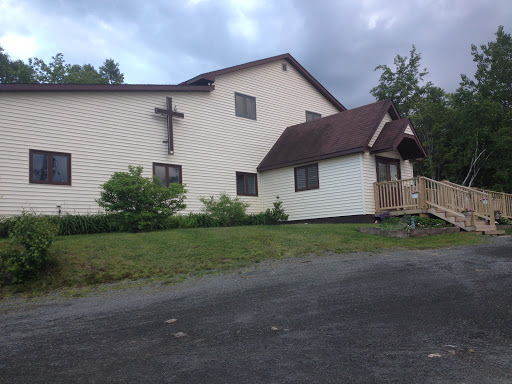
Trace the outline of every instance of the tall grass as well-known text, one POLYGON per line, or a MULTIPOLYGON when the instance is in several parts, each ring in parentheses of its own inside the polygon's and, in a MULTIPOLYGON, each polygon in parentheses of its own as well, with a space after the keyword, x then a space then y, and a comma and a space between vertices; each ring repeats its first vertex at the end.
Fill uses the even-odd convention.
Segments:
MULTIPOLYGON (((39 216, 42 217, 49 217, 51 222, 58 225, 58 236, 85 234, 108 233, 121 231, 122 225, 121 218, 117 215, 98 213, 99 214, 79 215, 70 215, 68 214, 60 216, 39 216)), ((20 216, 14 216, 0 219, 0 238, 7 238, 15 223, 19 220, 20 216)))

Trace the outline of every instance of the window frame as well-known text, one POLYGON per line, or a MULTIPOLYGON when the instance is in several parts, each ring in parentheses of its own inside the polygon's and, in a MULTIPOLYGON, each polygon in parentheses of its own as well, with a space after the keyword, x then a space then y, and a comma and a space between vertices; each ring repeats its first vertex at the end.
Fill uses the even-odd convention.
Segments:
POLYGON ((181 165, 173 164, 161 163, 157 163, 153 162, 153 167, 152 165, 153 172, 153 176, 156 176, 155 172, 155 168, 156 166, 160 166, 165 167, 166 182, 165 185, 168 188, 171 183, 170 184, 169 173, 169 167, 179 168, 179 183, 177 184, 183 184, 182 171, 182 167, 181 165))
POLYGON ((306 118, 306 122, 317 120, 322 118, 322 115, 319 113, 314 112, 305 110, 306 118), (309 120, 308 119, 308 114, 313 116, 317 116, 319 117, 309 120))
POLYGON ((398 180, 401 180, 401 163, 400 159, 391 158, 380 156, 375 156, 376 172, 376 179, 378 182, 379 176, 379 163, 384 164, 386 167, 386 181, 391 181, 390 178, 391 173, 390 170, 390 164, 397 165, 397 174, 398 180))
POLYGON ((33 149, 29 149, 29 183, 36 184, 59 185, 72 185, 71 175, 72 175, 71 169, 72 161, 71 157, 71 153, 58 152, 52 151, 33 149), (33 179, 33 154, 40 154, 48 156, 48 180, 37 180, 33 179), (63 156, 67 158, 67 182, 59 182, 53 181, 53 166, 51 166, 53 157, 54 155, 63 156))
POLYGON ((235 114, 236 116, 253 120, 257 120, 256 103, 256 97, 247 95, 237 92, 235 92, 235 114), (254 100, 254 118, 249 116, 248 117, 247 104, 246 99, 247 101, 247 99, 254 100), (238 114, 237 109, 236 102, 237 104, 237 96, 241 96, 243 99, 243 112, 246 114, 238 114))
POLYGON ((258 195, 258 182, 257 173, 244 172, 240 172, 236 171, 236 187, 237 195, 240 196, 248 196, 257 197, 258 195), (244 174, 245 178, 245 189, 247 193, 240 193, 238 189, 238 176, 239 176, 244 174), (254 176, 255 178, 255 194, 252 194, 248 193, 249 190, 248 185, 248 180, 247 176, 254 176))
POLYGON ((294 167, 294 174, 295 188, 295 192, 310 190, 319 189, 320 185, 319 178, 319 170, 318 163, 313 163, 315 164, 309 164, 297 167, 294 167), (312 167, 310 166, 315 166, 316 168, 317 177, 318 181, 317 186, 311 187, 309 185, 308 171, 308 167, 312 167), (307 187, 298 189, 297 174, 297 170, 304 168, 305 170, 305 174, 306 186, 307 187))

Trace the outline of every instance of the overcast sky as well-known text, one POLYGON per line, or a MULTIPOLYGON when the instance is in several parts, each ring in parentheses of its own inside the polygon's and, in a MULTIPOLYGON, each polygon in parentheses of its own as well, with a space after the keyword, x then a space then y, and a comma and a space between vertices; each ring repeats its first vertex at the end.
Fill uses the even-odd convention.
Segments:
POLYGON ((448 91, 457 89, 461 73, 472 75, 474 70, 470 49, 471 44, 484 44, 494 39, 498 25, 504 25, 506 33, 512 33, 512 0, 351 0, 330 1, 326 0, 120 0, 0 0, 0 43, 13 59, 25 59, 36 56, 48 62, 57 52, 62 52, 67 63, 78 64, 92 63, 97 69, 107 57, 118 61, 128 84, 176 84, 204 72, 289 52, 346 107, 352 108, 374 101, 368 91, 377 84, 380 72, 373 72, 378 64, 392 65, 395 54, 408 55, 413 43, 423 58, 422 63, 430 72, 427 79, 448 91))

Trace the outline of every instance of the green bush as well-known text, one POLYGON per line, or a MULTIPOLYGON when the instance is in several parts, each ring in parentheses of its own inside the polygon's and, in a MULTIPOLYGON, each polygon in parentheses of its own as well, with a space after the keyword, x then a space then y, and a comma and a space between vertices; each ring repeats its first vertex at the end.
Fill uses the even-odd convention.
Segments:
POLYGON ((249 225, 247 226, 258 225, 264 225, 268 224, 268 219, 266 213, 262 212, 254 214, 248 214, 244 220, 243 225, 249 225))
POLYGON ((285 211, 282 205, 283 204, 279 197, 280 196, 276 196, 276 201, 273 202, 273 209, 268 208, 265 212, 266 224, 272 225, 276 225, 280 223, 284 222, 288 220, 288 216, 285 211))
POLYGON ((187 208, 184 202, 186 192, 182 184, 171 184, 169 188, 165 187, 157 177, 147 178, 142 176, 143 167, 129 166, 129 172, 116 172, 102 187, 98 204, 109 213, 117 213, 121 220, 121 225, 124 230, 136 231, 148 231, 158 229, 165 229, 167 219, 181 209, 187 208))
POLYGON ((122 219, 118 214, 113 214, 97 213, 99 214, 73 215, 68 214, 58 217, 51 217, 58 225, 58 235, 61 236, 72 235, 87 234, 104 233, 117 232, 121 231, 122 223, 122 219))
POLYGON ((204 205, 203 209, 217 224, 219 226, 225 227, 230 226, 243 225, 247 215, 246 210, 249 206, 249 204, 241 200, 237 197, 233 199, 227 194, 223 193, 217 198, 211 196, 208 198, 200 198, 200 200, 204 205))
MULTIPOLYGON (((403 229, 408 229, 412 228, 412 216, 408 215, 406 215, 399 217, 387 216, 381 220, 383 228, 400 230, 403 229)), ((417 228, 442 228, 450 225, 443 220, 427 217, 414 216, 415 224, 417 228)))
POLYGON ((1 218, 0 221, 0 238, 6 238, 8 237, 10 232, 14 226, 15 222, 17 221, 18 217, 10 217, 8 218, 1 218))
POLYGON ((512 222, 511 221, 504 217, 500 217, 497 221, 498 225, 508 225, 512 222))
POLYGON ((9 235, 11 244, 9 248, 0 253, 0 268, 2 279, 4 283, 20 283, 35 277, 47 265, 49 254, 49 249, 53 240, 57 233, 57 227, 50 218, 42 216, 38 217, 32 214, 28 214, 24 212, 16 221, 9 235))

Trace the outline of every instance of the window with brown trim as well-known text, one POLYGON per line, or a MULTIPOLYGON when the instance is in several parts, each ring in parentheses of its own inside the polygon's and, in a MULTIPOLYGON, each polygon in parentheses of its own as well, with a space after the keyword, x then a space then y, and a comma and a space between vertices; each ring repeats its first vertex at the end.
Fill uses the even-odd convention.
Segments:
POLYGON ((321 114, 313 112, 307 111, 306 112, 306 122, 308 122, 314 120, 319 119, 321 118, 321 114))
POLYGON ((237 195, 248 196, 258 196, 257 176, 258 175, 254 173, 236 172, 237 191, 237 195))
POLYGON ((41 150, 37 150, 29 149, 29 183, 46 184, 67 185, 71 185, 71 154, 69 153, 52 152, 41 150))
POLYGON ((236 116, 247 118, 251 119, 256 120, 256 98, 251 96, 243 95, 245 94, 235 93, 235 108, 236 116))
POLYGON ((304 166, 294 168, 295 182, 295 192, 299 191, 315 189, 319 189, 319 181, 318 164, 312 164, 304 166))
POLYGON ((171 184, 175 183, 182 184, 182 169, 181 165, 166 164, 160 163, 153 163, 153 175, 158 177, 158 178, 167 188, 171 184))
POLYGON ((377 180, 378 182, 393 181, 401 179, 400 161, 399 159, 395 159, 377 156, 376 157, 376 164, 377 180))

